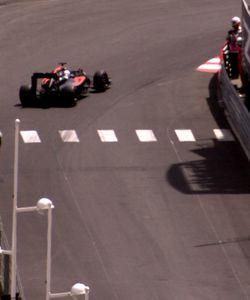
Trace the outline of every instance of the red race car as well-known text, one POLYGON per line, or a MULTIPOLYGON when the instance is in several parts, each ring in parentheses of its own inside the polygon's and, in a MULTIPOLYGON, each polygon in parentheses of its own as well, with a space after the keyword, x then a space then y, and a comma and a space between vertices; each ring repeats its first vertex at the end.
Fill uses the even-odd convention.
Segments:
POLYGON ((101 70, 95 72, 93 76, 88 75, 81 69, 71 71, 66 67, 66 63, 61 63, 50 73, 34 73, 31 78, 31 85, 23 85, 20 87, 19 94, 20 101, 23 107, 34 106, 51 106, 53 105, 72 106, 76 105, 76 101, 86 96, 91 88, 92 89, 97 92, 104 92, 111 86, 111 81, 106 71, 101 70))

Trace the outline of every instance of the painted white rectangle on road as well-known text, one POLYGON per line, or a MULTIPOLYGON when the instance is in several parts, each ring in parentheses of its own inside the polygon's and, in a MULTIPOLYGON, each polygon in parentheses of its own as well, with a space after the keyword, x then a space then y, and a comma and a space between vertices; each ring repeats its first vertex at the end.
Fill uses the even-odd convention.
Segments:
POLYGON ((75 130, 59 130, 59 133, 64 143, 65 142, 79 142, 79 139, 75 130))
POLYGON ((211 59, 206 62, 209 63, 220 64, 221 62, 221 61, 220 57, 215 57, 211 59))
POLYGON ((199 70, 203 70, 208 71, 210 70, 215 71, 219 71, 221 68, 222 67, 218 64, 205 64, 201 65, 198 69, 199 70))
POLYGON ((182 142, 192 142, 196 141, 196 140, 191 130, 187 129, 183 130, 175 130, 175 132, 177 136, 179 141, 182 142))
POLYGON ((31 130, 29 131, 20 131, 21 136, 25 144, 26 143, 40 143, 41 141, 37 132, 38 131, 31 130))
POLYGON ((157 138, 155 136, 153 131, 151 130, 136 130, 136 133, 138 138, 140 142, 156 142, 157 140, 157 138))
POLYGON ((97 130, 99 136, 102 142, 118 142, 118 140, 114 131, 115 130, 97 130))
POLYGON ((213 130, 215 135, 218 140, 223 141, 234 141, 235 139, 232 133, 229 129, 215 129, 213 130))

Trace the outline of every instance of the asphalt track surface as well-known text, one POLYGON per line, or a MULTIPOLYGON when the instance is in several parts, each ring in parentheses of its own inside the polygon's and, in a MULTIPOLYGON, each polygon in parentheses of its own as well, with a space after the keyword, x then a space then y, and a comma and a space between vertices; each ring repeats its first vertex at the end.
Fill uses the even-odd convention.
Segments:
MULTIPOLYGON (((0 96, 0 127, 3 134, 3 143, 0 155, 0 207, 7 238, 11 242, 11 224, 14 142, 14 122, 17 117, 21 120, 21 130, 36 130, 42 143, 25 143, 20 139, 18 207, 34 205, 40 197, 49 197, 55 205, 53 213, 52 270, 52 292, 68 291, 75 282, 82 282, 90 286, 90 299, 171 300, 208 299, 229 300, 250 299, 250 240, 249 165, 237 142, 222 142, 214 139, 213 128, 229 128, 215 100, 215 78, 211 75, 196 72, 195 68, 208 59, 217 55, 232 16, 240 13, 240 1, 156 0, 119 1, 69 0, 37 1, 16 1, 0 6, 0 96), (33 71, 50 71, 59 61, 66 61, 72 69, 80 67, 91 73, 98 69, 106 69, 112 77, 114 86, 104 94, 91 94, 72 108, 22 108, 19 104, 18 87, 29 80, 33 71), (157 142, 139 143, 134 132, 138 129, 150 129, 156 134, 157 142), (78 133, 79 143, 63 143, 57 131, 70 128, 78 133), (114 130, 118 137, 117 143, 101 143, 97 133, 99 129, 114 130), (180 142, 175 135, 175 129, 190 129, 196 136, 196 142, 180 142)), ((18 273, 25 299, 45 299, 46 217, 32 213, 18 215, 18 273)))

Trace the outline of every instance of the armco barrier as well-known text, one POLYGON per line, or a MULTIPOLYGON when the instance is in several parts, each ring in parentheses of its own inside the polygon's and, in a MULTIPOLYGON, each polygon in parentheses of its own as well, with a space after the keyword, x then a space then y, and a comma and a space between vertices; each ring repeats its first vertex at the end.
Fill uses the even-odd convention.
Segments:
POLYGON ((228 76, 224 66, 222 65, 221 73, 220 71, 219 76, 220 100, 222 101, 226 116, 231 127, 233 131, 240 143, 245 153, 250 161, 250 114, 243 101, 239 96, 239 95, 228 76))

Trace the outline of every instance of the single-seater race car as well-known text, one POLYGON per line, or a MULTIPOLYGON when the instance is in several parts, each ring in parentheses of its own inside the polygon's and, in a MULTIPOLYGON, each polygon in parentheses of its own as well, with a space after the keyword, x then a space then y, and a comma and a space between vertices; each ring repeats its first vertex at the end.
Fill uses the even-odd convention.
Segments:
POLYGON ((65 106, 74 106, 78 100, 88 95, 89 90, 91 89, 97 92, 104 92, 111 86, 111 81, 106 71, 102 70, 95 72, 93 76, 87 74, 81 69, 71 71, 66 67, 66 63, 60 63, 52 72, 46 73, 33 73, 30 85, 23 85, 20 87, 19 94, 20 101, 23 107, 34 106, 50 106, 55 104, 65 106))

